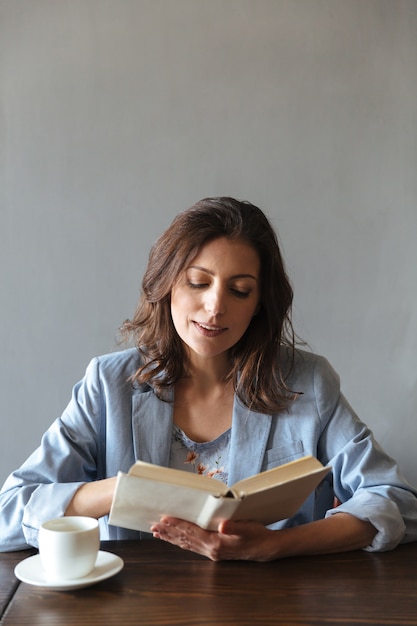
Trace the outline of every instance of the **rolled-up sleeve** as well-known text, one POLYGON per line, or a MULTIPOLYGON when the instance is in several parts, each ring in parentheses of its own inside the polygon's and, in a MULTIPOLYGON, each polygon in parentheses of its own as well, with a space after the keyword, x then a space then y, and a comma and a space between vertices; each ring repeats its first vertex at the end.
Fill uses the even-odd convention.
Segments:
POLYGON ((62 416, 54 421, 43 437, 40 445, 18 470, 12 473, 4 484, 0 494, 0 551, 26 549, 28 545, 37 547, 39 526, 43 521, 63 515, 69 503, 81 485, 96 478, 97 474, 97 444, 99 437, 101 411, 100 388, 97 360, 95 358, 90 364, 82 381, 74 387, 70 402, 62 416))
POLYGON ((370 551, 382 551, 392 549, 400 543, 417 540, 417 493, 402 475, 396 462, 385 452, 374 438, 373 433, 356 415, 341 392, 339 378, 327 361, 319 357, 315 368, 314 381, 316 401, 319 415, 322 422, 322 428, 318 449, 321 460, 332 467, 334 494, 342 504, 326 512, 327 517, 341 512, 348 513, 362 520, 369 521, 375 528, 377 532, 371 545, 365 548, 370 551))
POLYGON ((396 503, 392 500, 387 499, 377 493, 373 493, 365 491, 357 494, 345 503, 328 511, 326 517, 340 513, 348 513, 361 520, 370 522, 373 525, 377 532, 372 542, 365 550, 372 551, 383 551, 390 550, 394 548, 406 538, 406 525, 396 503))

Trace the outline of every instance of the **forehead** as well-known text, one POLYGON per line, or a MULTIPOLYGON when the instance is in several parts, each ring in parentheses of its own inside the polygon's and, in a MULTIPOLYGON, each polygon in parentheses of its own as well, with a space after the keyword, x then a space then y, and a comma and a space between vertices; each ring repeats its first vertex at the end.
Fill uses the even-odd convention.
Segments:
POLYGON ((219 271, 223 269, 231 273, 240 274, 246 273, 251 274, 258 275, 260 270, 260 261, 258 253, 253 246, 244 240, 240 239, 230 239, 226 237, 220 237, 204 244, 189 264, 189 268, 196 266, 210 270, 215 270, 219 271))

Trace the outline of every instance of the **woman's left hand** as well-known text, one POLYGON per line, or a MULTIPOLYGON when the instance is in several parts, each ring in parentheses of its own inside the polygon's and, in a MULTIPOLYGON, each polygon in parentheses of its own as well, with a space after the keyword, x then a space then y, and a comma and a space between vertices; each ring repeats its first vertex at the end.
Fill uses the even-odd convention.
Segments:
POLYGON ((242 560, 265 561, 299 555, 332 553, 356 550, 370 546, 377 532, 373 525, 348 513, 340 512, 323 519, 293 527, 279 530, 270 530, 258 522, 240 521, 224 521, 219 524, 217 531, 207 531, 194 524, 172 517, 164 517, 156 524, 152 526, 151 531, 155 537, 205 556, 215 561, 224 560, 242 560))
POLYGON ((211 531, 205 530, 194 524, 177 518, 169 517, 163 517, 160 522, 153 525, 151 531, 154 537, 207 557, 214 561, 227 560, 243 560, 266 561, 272 559, 270 542, 276 531, 271 531, 258 522, 238 521, 224 521, 220 523, 217 531, 211 531))

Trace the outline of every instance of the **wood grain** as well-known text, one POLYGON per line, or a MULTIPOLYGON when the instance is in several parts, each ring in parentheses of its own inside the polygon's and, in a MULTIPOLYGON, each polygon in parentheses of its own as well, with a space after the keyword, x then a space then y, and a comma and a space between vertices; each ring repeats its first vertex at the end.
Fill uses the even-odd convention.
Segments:
POLYGON ((401 546, 392 552, 373 554, 362 551, 343 554, 296 558, 268 563, 236 562, 216 563, 157 541, 130 542, 104 542, 101 548, 120 555, 125 561, 125 568, 115 577, 91 587, 75 591, 59 592, 39 589, 25 584, 20 584, 0 624, 4 626, 59 626, 138 625, 160 626, 169 624, 181 626, 216 625, 319 625, 332 624, 417 625, 417 543, 401 546))

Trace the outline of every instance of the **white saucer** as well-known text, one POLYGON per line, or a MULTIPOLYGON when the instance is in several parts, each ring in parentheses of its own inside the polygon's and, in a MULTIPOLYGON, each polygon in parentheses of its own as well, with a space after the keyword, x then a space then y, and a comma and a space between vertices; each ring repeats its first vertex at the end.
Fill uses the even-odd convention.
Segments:
POLYGON ((19 563, 14 570, 15 576, 23 582, 33 585, 53 590, 68 590, 77 589, 89 586, 115 575, 123 568, 124 564, 123 560, 118 556, 108 552, 99 551, 95 567, 87 576, 75 579, 71 579, 52 581, 47 579, 40 558, 39 554, 27 558, 19 563))

